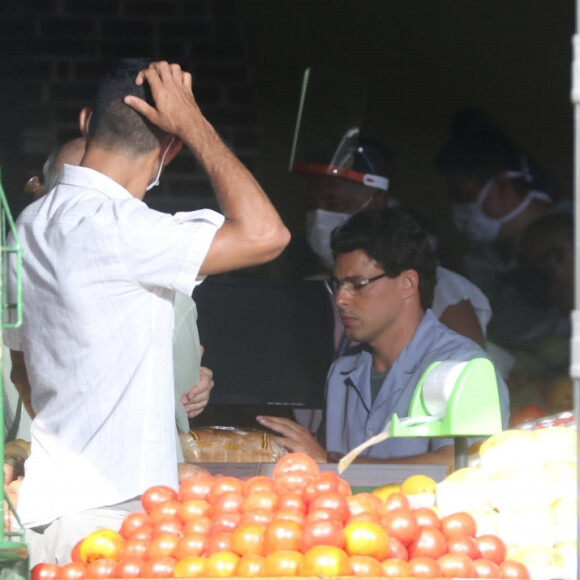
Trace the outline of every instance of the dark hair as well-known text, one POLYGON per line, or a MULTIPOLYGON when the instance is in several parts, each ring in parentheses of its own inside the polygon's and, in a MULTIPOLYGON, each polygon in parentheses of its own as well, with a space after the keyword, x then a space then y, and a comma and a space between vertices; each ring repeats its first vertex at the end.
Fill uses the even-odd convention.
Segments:
POLYGON ((139 71, 147 68, 153 60, 145 58, 128 58, 118 61, 101 81, 95 98, 93 110, 89 126, 89 139, 108 149, 121 149, 129 156, 139 155, 150 151, 159 145, 166 134, 122 101, 126 95, 138 96, 152 106, 155 105, 149 85, 145 82, 141 85, 137 85, 135 81, 139 71))
POLYGON ((482 183, 502 172, 515 172, 521 175, 510 177, 516 191, 523 195, 532 189, 544 192, 556 200, 558 196, 558 187, 555 179, 513 142, 482 112, 477 109, 468 108, 458 111, 450 124, 450 138, 435 157, 435 165, 440 172, 445 173, 456 170, 460 171, 482 183))
POLYGON ((379 263, 390 278, 397 278, 404 270, 413 269, 419 274, 419 290, 421 306, 425 310, 431 307, 436 283, 436 256, 426 233, 406 210, 399 208, 391 208, 378 210, 372 209, 361 211, 355 214, 342 226, 333 231, 331 237, 331 247, 334 257, 360 249, 379 263))

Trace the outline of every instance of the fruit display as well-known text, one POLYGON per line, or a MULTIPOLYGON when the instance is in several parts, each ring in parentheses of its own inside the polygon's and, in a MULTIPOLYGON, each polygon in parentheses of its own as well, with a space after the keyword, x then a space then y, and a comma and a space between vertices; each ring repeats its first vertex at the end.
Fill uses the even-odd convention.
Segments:
POLYGON ((302 452, 284 455, 274 466, 272 476, 258 475, 244 479, 226 475, 218 476, 200 473, 184 479, 177 490, 164 486, 150 487, 141 497, 143 511, 127 515, 119 530, 101 529, 79 539, 71 554, 71 563, 61 566, 38 564, 31 572, 31 580, 98 578, 153 578, 315 576, 502 578, 530 578, 526 565, 508 557, 508 548, 499 536, 491 533, 478 534, 476 519, 465 510, 439 515, 436 507, 412 507, 412 497, 436 496, 436 483, 425 475, 412 475, 395 488, 355 493, 347 481, 332 471, 321 471, 319 465, 302 452))

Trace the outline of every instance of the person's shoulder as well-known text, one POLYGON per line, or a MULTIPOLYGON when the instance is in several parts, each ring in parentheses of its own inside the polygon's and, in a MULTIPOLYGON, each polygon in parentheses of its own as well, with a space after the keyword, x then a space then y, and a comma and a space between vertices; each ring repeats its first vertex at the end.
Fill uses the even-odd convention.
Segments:
POLYGON ((432 350, 448 354, 455 353, 458 355, 468 358, 484 357, 489 358, 485 350, 479 346, 476 342, 465 336, 454 331, 438 320, 432 312, 428 311, 431 314, 427 321, 430 326, 429 331, 432 337, 432 350))

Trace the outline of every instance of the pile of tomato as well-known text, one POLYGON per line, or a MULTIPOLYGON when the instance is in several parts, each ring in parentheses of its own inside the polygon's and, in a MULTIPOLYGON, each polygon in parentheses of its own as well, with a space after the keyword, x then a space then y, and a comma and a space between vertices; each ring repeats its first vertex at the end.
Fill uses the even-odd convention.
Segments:
POLYGON ((320 472, 318 465, 303 453, 285 455, 275 466, 272 477, 257 476, 244 480, 229 476, 196 475, 181 481, 178 491, 162 485, 151 487, 142 496, 143 511, 129 514, 118 531, 101 529, 79 540, 71 554, 72 562, 61 566, 44 563, 32 568, 32 580, 78 580, 86 578, 127 578, 289 576, 441 577, 470 578, 529 578, 527 570, 521 563, 506 560, 506 548, 501 539, 493 535, 477 536, 474 519, 464 511, 441 518, 430 508, 411 509, 405 495, 395 491, 384 501, 371 493, 352 494, 349 484, 333 472, 320 472))

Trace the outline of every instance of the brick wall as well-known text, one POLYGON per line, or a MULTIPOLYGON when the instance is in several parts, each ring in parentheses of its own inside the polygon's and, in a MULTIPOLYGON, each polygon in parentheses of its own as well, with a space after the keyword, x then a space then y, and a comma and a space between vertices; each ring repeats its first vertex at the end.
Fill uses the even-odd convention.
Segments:
MULTIPOLYGON (((12 2, 3 2, 0 8, 0 76, 0 163, 3 173, 2 180, 14 213, 18 213, 25 202, 21 187, 28 177, 38 173, 47 155, 58 145, 78 135, 77 114, 83 106, 89 104, 99 78, 116 58, 131 56, 150 56, 179 62, 194 75, 194 90, 200 106, 209 120, 248 167, 253 170, 259 154, 259 137, 252 91, 247 78, 238 16, 234 0, 19 0, 12 2)), ((152 206, 169 211, 192 209, 214 203, 206 176, 188 151, 182 151, 166 172, 160 186, 149 193, 147 199, 152 206)))

